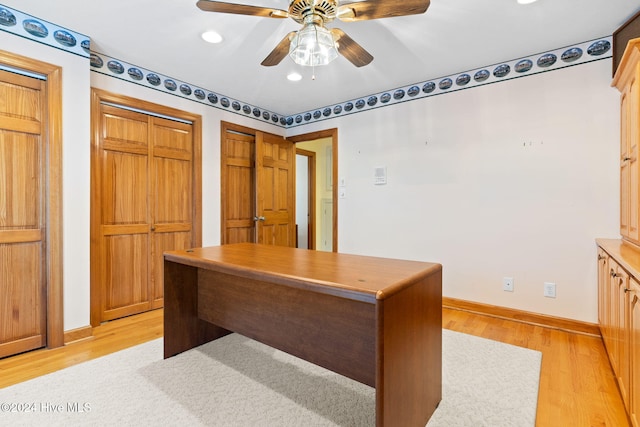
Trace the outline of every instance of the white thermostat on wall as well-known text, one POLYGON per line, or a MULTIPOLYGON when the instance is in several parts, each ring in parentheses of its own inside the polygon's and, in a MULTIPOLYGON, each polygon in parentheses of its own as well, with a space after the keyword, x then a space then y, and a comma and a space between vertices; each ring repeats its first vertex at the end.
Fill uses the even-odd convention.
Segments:
POLYGON ((386 167, 376 167, 374 170, 374 184, 377 185, 382 185, 387 183, 387 178, 386 167))

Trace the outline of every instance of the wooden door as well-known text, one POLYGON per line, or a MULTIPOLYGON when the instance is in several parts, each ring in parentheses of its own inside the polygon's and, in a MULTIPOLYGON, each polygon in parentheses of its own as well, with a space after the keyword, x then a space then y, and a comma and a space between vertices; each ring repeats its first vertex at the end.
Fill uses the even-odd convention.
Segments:
POLYGON ((292 142, 278 136, 261 132, 256 132, 256 176, 257 200, 256 204, 258 220, 256 224, 257 230, 257 242, 270 245, 295 247, 296 236, 295 223, 295 150, 292 142))
POLYGON ((222 244, 228 244, 246 242, 295 247, 295 151, 293 143, 279 136, 223 122, 221 138, 221 210, 222 244))
POLYGON ((45 195, 46 148, 43 139, 45 128, 43 121, 46 116, 46 82, 41 80, 0 70, 0 357, 46 346, 47 318, 46 293, 47 287, 45 265, 46 238, 45 225, 46 212, 45 195))
POLYGON ((255 223, 254 219, 256 215, 255 204, 256 193, 255 180, 255 136, 247 133, 242 133, 228 129, 226 124, 223 124, 221 149, 222 198, 222 244, 251 242, 255 244, 255 223))
POLYGON ((151 248, 151 263, 150 294, 151 309, 162 307, 164 294, 163 277, 164 264, 163 255, 164 251, 185 249, 192 247, 193 233, 192 215, 193 197, 192 171, 193 167, 193 136, 192 125, 155 117, 149 117, 151 125, 151 138, 150 142, 152 163, 149 199, 152 201, 150 222, 152 243, 151 248))
POLYGON ((111 320, 163 306, 163 251, 178 250, 194 246, 192 221, 193 215, 193 134, 191 125, 101 103, 98 107, 98 140, 93 162, 92 207, 94 211, 92 233, 92 290, 99 293, 99 321, 111 320))
POLYGON ((629 145, 629 124, 628 120, 629 114, 630 98, 626 90, 621 96, 621 114, 620 131, 621 135, 620 142, 620 232, 623 237, 629 237, 630 205, 630 158, 631 160, 629 145))

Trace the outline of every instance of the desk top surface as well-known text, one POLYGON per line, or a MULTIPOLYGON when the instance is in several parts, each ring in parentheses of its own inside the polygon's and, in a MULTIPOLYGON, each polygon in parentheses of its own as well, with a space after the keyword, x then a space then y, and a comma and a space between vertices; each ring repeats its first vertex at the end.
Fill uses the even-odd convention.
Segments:
POLYGON ((261 280, 314 289, 321 292, 363 300, 384 299, 419 279, 441 271, 441 264, 373 257, 246 243, 167 252, 164 255, 166 260, 205 269, 261 280))

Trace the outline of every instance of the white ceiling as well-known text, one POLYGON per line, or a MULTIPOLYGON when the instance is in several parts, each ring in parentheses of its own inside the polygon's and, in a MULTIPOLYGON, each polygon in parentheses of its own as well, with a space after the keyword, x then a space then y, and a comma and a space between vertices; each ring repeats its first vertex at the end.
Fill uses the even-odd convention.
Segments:
MULTIPOLYGON (((359 69, 341 57, 327 66, 315 68, 316 80, 311 79, 311 69, 297 65, 287 57, 276 67, 264 67, 259 64, 286 34, 300 27, 291 19, 275 19, 204 12, 196 7, 196 0, 106 0, 98 1, 76 0, 0 0, 1 4, 89 36, 92 50, 283 115, 289 115, 404 86, 567 46, 610 35, 640 8, 640 0, 540 0, 530 5, 520 5, 514 0, 433 0, 427 12, 421 15, 348 23, 335 21, 328 26, 341 28, 375 57, 374 62, 359 69), (206 44, 199 36, 204 30, 215 30, 225 38, 219 45, 206 44), (290 82, 285 78, 293 70, 303 75, 302 81, 290 82)), ((289 0, 235 0, 236 3, 287 9, 289 0)))

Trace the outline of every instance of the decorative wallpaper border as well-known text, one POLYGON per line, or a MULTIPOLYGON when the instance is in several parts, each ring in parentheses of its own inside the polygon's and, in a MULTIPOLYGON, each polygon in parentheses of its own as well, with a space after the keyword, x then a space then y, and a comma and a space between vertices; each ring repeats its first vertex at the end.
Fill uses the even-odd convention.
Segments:
POLYGON ((278 114, 238 100, 188 83, 168 76, 157 73, 100 53, 92 51, 90 57, 90 63, 92 71, 181 97, 213 107, 250 117, 262 121, 283 126, 286 124, 286 118, 278 114))
POLYGON ((0 29, 7 32, 75 54, 88 58, 90 54, 90 38, 80 33, 67 29, 16 10, 8 8, 0 4, 0 29))
POLYGON ((293 127, 355 113, 409 101, 443 94, 555 70, 608 58, 612 57, 612 37, 610 36, 562 48, 513 60, 453 75, 445 76, 347 101, 339 104, 308 111, 284 118, 283 126, 293 127))
POLYGON ((315 109, 288 116, 282 115, 241 101, 137 66, 91 50, 89 37, 4 6, 0 4, 0 29, 47 45, 89 58, 92 71, 181 97, 213 107, 286 128, 290 128, 405 102, 443 94, 555 70, 612 57, 612 36, 605 37, 468 71, 441 77, 315 109))

